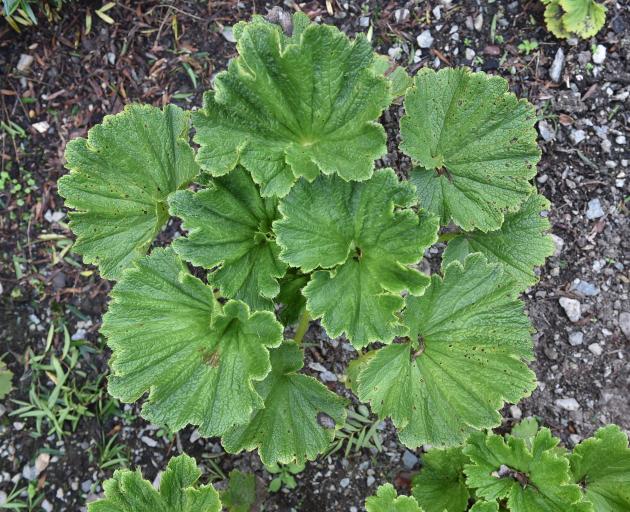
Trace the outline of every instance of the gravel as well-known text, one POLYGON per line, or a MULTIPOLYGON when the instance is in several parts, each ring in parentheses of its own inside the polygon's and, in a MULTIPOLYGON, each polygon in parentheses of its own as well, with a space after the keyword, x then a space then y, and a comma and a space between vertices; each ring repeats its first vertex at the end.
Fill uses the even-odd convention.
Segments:
POLYGON ((588 203, 588 207, 586 213, 586 217, 590 220, 592 220, 603 217, 605 213, 601 205, 601 201, 597 198, 593 198, 588 203))
POLYGON ((555 404, 562 409, 568 411, 576 411, 580 409, 580 405, 575 398, 564 398, 555 400, 555 404))
POLYGON ((549 75, 552 81, 556 83, 560 83, 562 72, 564 68, 565 60, 565 55, 563 50, 560 46, 556 52, 555 57, 553 61, 549 71, 549 75))
POLYGON ((565 297, 561 297, 559 300, 560 305, 564 310, 568 318, 574 323, 579 321, 581 317, 581 304, 578 300, 565 297))

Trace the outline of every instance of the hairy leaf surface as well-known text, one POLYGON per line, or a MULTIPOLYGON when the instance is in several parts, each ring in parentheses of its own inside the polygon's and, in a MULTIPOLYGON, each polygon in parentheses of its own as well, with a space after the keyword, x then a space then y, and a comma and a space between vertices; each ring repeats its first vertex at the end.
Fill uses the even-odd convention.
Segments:
POLYGON ((532 359, 532 345, 528 318, 523 311, 523 304, 515 297, 516 291, 500 266, 487 263, 483 255, 476 253, 467 257, 463 264, 456 261, 445 268, 444 277, 432 276, 432 284, 421 297, 408 297, 403 321, 409 332, 410 342, 391 345, 380 349, 359 375, 359 399, 371 402, 372 408, 380 417, 390 416, 398 429, 400 440, 410 448, 423 444, 450 446, 462 443, 472 430, 497 426, 502 419, 498 411, 505 402, 517 402, 535 388, 535 375, 524 362, 532 359))
POLYGON ((383 75, 390 81, 391 89, 391 95, 393 99, 403 96, 412 84, 414 82, 407 72, 404 67, 398 65, 385 55, 375 54, 372 66, 373 71, 378 75, 383 75))
POLYGON ((497 230, 501 225, 505 211, 514 211, 534 191, 529 181, 535 174, 540 152, 536 144, 535 111, 530 104, 508 92, 508 84, 504 79, 482 73, 472 73, 466 69, 445 69, 438 72, 423 67, 418 74, 405 99, 405 115, 401 120, 402 149, 419 165, 411 172, 410 179, 416 186, 421 206, 440 216, 443 226, 452 220, 465 230, 479 229, 483 231, 497 230))
POLYGON ((542 196, 534 194, 525 202, 517 212, 506 214, 504 222, 500 229, 491 232, 475 231, 461 234, 449 242, 443 256, 443 267, 455 260, 463 261, 469 253, 482 252, 490 262, 500 263, 505 269, 507 276, 513 280, 521 291, 539 281, 533 267, 542 266, 546 258, 552 255, 555 248, 552 238, 545 234, 550 228, 550 224, 547 218, 542 216, 542 211, 549 209, 549 202, 542 196))
POLYGON ((569 458, 573 477, 575 482, 582 486, 587 499, 594 505, 595 512, 621 512, 630 510, 630 452, 627 435, 616 425, 609 425, 598 430, 594 437, 587 439, 576 446, 569 458))
POLYGON ((489 501, 491 502, 485 501, 477 501, 471 508, 469 512, 499 512, 499 506, 497 502, 489 501))
POLYGON ((103 122, 89 130, 87 139, 77 138, 67 144, 65 155, 70 173, 62 177, 58 183, 60 195, 65 198, 65 205, 75 210, 69 214, 71 221, 70 225, 77 238, 72 250, 83 255, 84 262, 97 264, 103 277, 116 280, 120 278, 123 270, 146 253, 150 245, 168 218, 166 200, 170 193, 189 184, 198 172, 193 152, 188 142, 189 114, 171 104, 161 109, 145 105, 129 105, 119 114, 105 117, 103 122))
POLYGON ((387 483, 379 487, 375 496, 369 497, 366 501, 366 508, 367 512, 423 512, 419 505, 412 497, 406 496, 398 496, 395 489, 391 484, 387 483))
POLYGON ((279 205, 283 219, 274 222, 274 227, 281 250, 280 257, 286 262, 307 272, 318 269, 302 292, 307 299, 307 308, 314 317, 320 318, 329 336, 336 337, 344 333, 358 349, 377 339, 387 343, 396 335, 404 332, 396 315, 403 305, 401 291, 406 290, 413 294, 421 294, 430 279, 415 269, 408 267, 421 259, 426 248, 436 241, 437 219, 423 213, 419 215, 409 208, 416 202, 413 187, 405 182, 399 182, 394 172, 389 170, 378 171, 368 182, 345 182, 337 177, 321 177, 311 184, 302 179, 279 205))
POLYGON ((277 302, 280 302, 283 306, 279 314, 280 319, 283 325, 287 325, 292 324, 298 321, 300 315, 304 309, 306 304, 306 298, 302 295, 302 290, 308 282, 309 276, 300 272, 295 269, 290 269, 280 281, 280 291, 277 298, 277 302))
POLYGON ((203 109, 192 116, 196 131, 195 141, 201 145, 197 158, 202 168, 217 176, 226 174, 240 164, 250 171, 263 196, 284 196, 301 175, 311 181, 321 174, 337 174, 346 180, 365 180, 372 175, 375 160, 386 152, 384 129, 376 121, 390 100, 390 85, 383 76, 377 76, 371 68, 373 53, 370 43, 361 35, 352 42, 334 26, 307 24, 304 14, 298 13, 293 16, 294 33, 291 37, 286 36, 279 26, 266 22, 260 17, 249 23, 238 23, 234 30, 239 56, 230 63, 227 70, 216 77, 213 91, 205 93, 203 109))
POLYGON ((426 512, 465 512, 468 507, 469 492, 465 484, 464 467, 470 460, 462 452, 462 448, 458 447, 444 450, 432 449, 422 457, 423 466, 420 473, 413 477, 412 484, 412 492, 413 496, 426 512))
POLYGON ((607 8, 593 0, 559 0, 559 3, 565 13, 562 17, 562 23, 565 30, 586 39, 595 35, 601 30, 605 23, 607 8))
POLYGON ((143 416, 157 424, 166 425, 173 430, 178 430, 189 424, 198 425, 202 436, 222 435, 229 427, 248 421, 252 411, 263 406, 263 400, 254 387, 254 381, 263 380, 270 370, 268 347, 276 346, 282 342, 282 327, 271 312, 264 311, 251 314, 244 302, 230 301, 221 308, 214 299, 212 288, 190 275, 173 249, 155 249, 151 255, 137 262, 135 268, 126 271, 112 292, 112 301, 101 328, 113 352, 110 364, 112 372, 109 382, 109 392, 126 403, 136 401, 149 390, 149 397, 142 410, 143 416))
POLYGON ((221 505, 218 494, 212 485, 198 485, 198 481, 201 476, 201 472, 198 468, 194 459, 186 455, 182 455, 171 459, 160 481, 159 492, 154 489, 150 482, 144 479, 139 471, 121 470, 115 471, 113 477, 103 483, 105 498, 88 504, 88 512, 221 512, 221 505))
POLYGON ((209 281, 220 289, 223 296, 244 301, 254 310, 273 308, 273 299, 280 291, 278 281, 286 272, 286 264, 277 258, 280 250, 275 241, 270 225, 277 216, 277 200, 272 198, 261 198, 257 186, 244 168, 238 168, 227 176, 213 179, 208 188, 195 193, 188 191, 178 191, 169 198, 170 213, 183 219, 183 228, 189 231, 188 236, 173 241, 173 248, 181 257, 197 266, 214 269, 208 276, 209 281))
POLYGON ((465 468, 468 486, 474 489, 477 496, 487 500, 507 500, 508 509, 513 512, 588 512, 593 510, 591 504, 583 502, 579 486, 571 483, 568 460, 554 449, 558 442, 545 427, 539 431, 532 443, 532 448, 528 449, 524 440, 510 436, 506 440, 501 436, 476 432, 470 436, 464 451, 473 462, 465 468))
POLYGON ((571 33, 565 29, 562 20, 565 13, 560 5, 560 0, 542 0, 546 5, 544 15, 546 25, 548 30, 553 33, 557 37, 563 39, 571 37, 571 33))
POLYGON ((346 415, 345 400, 329 390, 314 378, 297 373, 303 366, 303 355, 296 343, 286 342, 271 352, 271 361, 272 371, 264 381, 256 385, 256 389, 264 401, 264 408, 254 412, 248 423, 234 428, 227 432, 222 439, 223 445, 228 452, 233 453, 243 450, 252 450, 257 448, 261 459, 265 465, 280 463, 286 464, 291 463, 301 464, 308 460, 313 460, 328 447, 334 437, 335 430, 344 424, 346 415), (332 429, 331 422, 335 425, 332 429))
POLYGON ((247 473, 236 470, 232 470, 229 474, 229 480, 227 489, 221 495, 221 501, 228 512, 252 512, 257 499, 256 492, 256 476, 252 473, 247 473))

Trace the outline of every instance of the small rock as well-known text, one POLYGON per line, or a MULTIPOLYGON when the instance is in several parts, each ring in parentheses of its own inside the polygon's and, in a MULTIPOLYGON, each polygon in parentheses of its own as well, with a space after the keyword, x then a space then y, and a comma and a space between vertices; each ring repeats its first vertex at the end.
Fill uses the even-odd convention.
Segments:
POLYGON ((405 451, 402 458, 403 465, 404 465, 406 469, 410 470, 412 469, 418 464, 419 460, 417 456, 410 451, 409 450, 405 450, 405 451))
POLYGON ((483 24, 483 15, 484 14, 480 13, 475 17, 474 22, 474 29, 478 32, 482 30, 483 24))
POLYGON ((41 508, 44 509, 45 512, 52 512, 53 510, 53 505, 46 499, 45 498, 41 504, 41 508))
POLYGON ((470 48, 466 48, 465 52, 465 56, 466 60, 471 61, 473 60, 476 55, 476 53, 474 50, 470 48))
POLYGON ((397 46, 398 47, 393 47, 388 49, 388 53, 389 57, 393 59, 398 60, 401 58, 402 54, 402 48, 397 46))
POLYGON ((585 140, 586 136, 586 132, 584 130, 578 129, 574 129, 576 130, 572 130, 569 136, 572 142, 577 145, 578 144, 584 140, 585 140))
POLYGON ((222 34, 223 36, 228 42, 235 43, 236 41, 235 36, 234 38, 232 27, 227 26, 223 28, 222 34))
POLYGON ((581 331, 574 331, 576 332, 571 332, 569 335, 569 341, 570 345, 575 346, 577 346, 582 345, 583 341, 584 335, 581 331))
POLYGON ((191 444, 195 442, 201 438, 199 431, 196 429, 195 429, 190 436, 189 441, 191 444))
POLYGON ((581 314, 581 303, 577 300, 565 297, 561 297, 559 300, 560 305, 564 310, 567 316, 572 322, 576 322, 580 320, 581 314))
POLYGON ((561 254, 564 246, 564 240, 560 237, 552 233, 551 235, 550 235, 553 240, 555 247, 554 256, 557 257, 561 254))
POLYGON ((567 411, 576 411, 580 409, 580 405, 575 398, 564 398, 555 400, 555 404, 559 407, 567 411))
POLYGON ((141 437, 141 441, 147 445, 147 446, 152 447, 152 448, 157 446, 159 444, 155 440, 145 435, 141 437))
POLYGON ((28 71, 34 60, 35 59, 31 56, 26 54, 21 54, 18 61, 17 67, 17 71, 22 72, 22 73, 28 71))
POLYGON ((366 482, 366 483, 368 487, 372 486, 375 482, 375 477, 371 475, 367 477, 366 482))
POLYGON ((630 340, 630 313, 628 312, 621 312, 619 315, 619 326, 626 338, 630 340))
POLYGON ((552 81, 558 83, 560 82, 561 76, 564 66, 565 60, 565 56, 564 52, 562 48, 558 48, 552 64, 549 71, 549 75, 552 81))
POLYGON ((592 59, 595 64, 602 64, 605 60, 607 51, 606 47, 600 44, 599 46, 598 44, 592 56, 592 59))
POLYGON ((595 355, 600 356, 603 352, 602 346, 597 343, 593 343, 588 346, 589 351, 595 355))
POLYGON ((50 127, 49 123, 45 121, 41 121, 41 122, 34 123, 32 126, 38 133, 43 134, 47 132, 50 127))
POLYGON ((626 145, 627 141, 626 137, 624 135, 620 135, 615 138, 615 142, 618 144, 623 146, 626 145))
POLYGON ((61 211, 57 211, 53 212, 51 210, 47 210, 45 214, 44 213, 44 218, 50 223, 57 223, 62 220, 65 216, 65 213, 61 211))
POLYGON ((86 480, 81 483, 81 488, 84 493, 87 493, 91 490, 93 483, 91 480, 86 480))
POLYGON ((35 466, 26 465, 23 467, 22 474, 23 478, 24 478, 29 481, 32 481, 36 479, 38 475, 37 471, 35 466))
POLYGON ((44 471, 45 471, 49 464, 50 460, 50 454, 46 453, 42 453, 40 454, 39 454, 35 462, 35 468, 38 476, 44 471))
POLYGON ((320 372, 325 372, 328 370, 321 364, 316 362, 312 362, 308 364, 309 368, 313 370, 322 373, 320 372))
POLYGON ((370 18, 367 16, 363 16, 359 18, 359 25, 364 28, 369 27, 370 23, 370 18))
POLYGON ((550 124, 545 120, 541 120, 538 124, 538 130, 542 138, 547 142, 555 139, 555 132, 552 128, 550 124))
POLYGON ((402 9, 397 9, 394 13, 394 15, 396 23, 402 23, 408 20, 409 19, 410 13, 409 9, 405 8, 400 8, 402 9))
POLYGON ((571 290, 575 291, 582 295, 587 296, 597 296, 600 292, 598 287, 586 281, 584 281, 578 279, 578 280, 574 281, 571 286, 571 290))
POLYGON ((346 488, 349 486, 350 482, 349 478, 344 478, 340 480, 340 485, 342 488, 346 488))
POLYGON ((108 52, 107 55, 108 62, 112 65, 115 65, 116 59, 116 55, 112 52, 108 52))
POLYGON ((0 506, 6 504, 8 497, 5 491, 0 491, 0 506))
POLYGON ((326 370, 326 371, 320 373, 320 377, 322 381, 327 382, 335 382, 338 380, 336 375, 330 371, 326 370))
POLYGON ((516 420, 520 420, 522 417, 522 412, 520 408, 516 405, 512 405, 509 410, 512 417, 516 420))
POLYGON ((428 30, 424 30, 418 37, 417 35, 417 42, 420 48, 429 48, 432 46, 434 39, 431 34, 432 33, 428 30))
POLYGON ((596 219, 604 216, 605 214, 602 208, 600 200, 597 198, 588 201, 588 207, 586 213, 586 217, 590 220, 596 219))

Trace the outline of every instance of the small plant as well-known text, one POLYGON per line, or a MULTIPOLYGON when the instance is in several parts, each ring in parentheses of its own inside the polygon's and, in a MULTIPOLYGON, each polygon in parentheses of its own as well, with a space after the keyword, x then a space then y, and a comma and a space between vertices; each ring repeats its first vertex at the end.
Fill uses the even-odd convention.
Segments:
POLYGON ((304 464, 274 464, 266 467, 267 471, 278 476, 273 478, 269 485, 269 492, 278 492, 283 486, 291 490, 296 488, 297 484, 293 475, 297 475, 306 469, 304 464))
POLYGON ((302 339, 312 319, 318 319, 330 337, 345 336, 358 351, 350 386, 380 419, 390 417, 407 447, 460 445, 473 431, 501 424, 500 407, 532 393, 537 379, 526 363, 532 358, 531 326, 517 295, 538 280, 535 270, 554 249, 544 211, 550 206, 531 184, 540 155, 536 142, 535 109, 509 92, 506 80, 465 69, 421 70, 412 82, 402 68, 386 67, 364 36, 351 40, 334 27, 313 24, 299 12, 284 29, 258 16, 233 28, 239 54, 205 94, 203 108, 191 115, 172 104, 161 109, 133 104, 66 146, 68 173, 59 180, 59 190, 69 208, 76 251, 116 283, 101 329, 112 351, 109 393, 128 404, 149 393, 141 414, 150 421, 176 431, 191 423, 204 437, 218 436, 229 453, 257 449, 263 464, 302 464, 325 452, 346 423, 346 400, 301 371, 304 361, 302 339), (392 169, 375 169, 375 160, 386 154, 386 135, 378 116, 402 94, 406 113, 400 122, 401 148, 415 163, 407 179, 401 180, 392 169), (427 249, 438 241, 447 242, 440 273, 428 277, 417 269, 427 249), (180 218, 186 234, 165 248, 150 248, 171 215, 180 218), (188 144, 191 118, 199 151, 188 144), (285 340, 283 333, 296 322, 294 340, 285 340))
POLYGON ((531 40, 524 39, 518 46, 518 50, 522 53, 526 55, 528 55, 539 47, 539 43, 535 40, 531 40))
POLYGON ((607 8, 594 0, 541 0, 545 5, 545 21, 548 29, 558 38, 565 38, 576 36, 586 39, 595 35, 599 32, 604 25, 606 16, 607 8))
POLYGON ((505 436, 479 432, 473 433, 462 448, 438 449, 430 450, 423 458, 423 470, 414 478, 412 488, 413 496, 426 512, 500 511, 525 512, 533 511, 550 512, 618 512, 630 510, 630 450, 627 437, 615 424, 601 428, 594 436, 577 445, 571 453, 558 446, 559 441, 545 428, 539 429, 534 419, 524 421, 505 436), (472 500, 476 503, 469 509, 472 500))
POLYGON ((257 497, 256 478, 253 473, 246 473, 236 470, 232 470, 229 475, 228 485, 227 489, 220 494, 222 503, 225 508, 228 512, 251 512, 256 502, 257 497))
POLYGON ((165 471, 161 477, 159 491, 154 489, 150 482, 143 479, 139 471, 121 470, 115 471, 113 477, 103 484, 105 496, 103 499, 88 504, 88 512, 221 512, 221 503, 218 493, 212 485, 199 485, 198 481, 201 476, 201 472, 198 468, 194 459, 185 455, 181 455, 170 460, 165 471))

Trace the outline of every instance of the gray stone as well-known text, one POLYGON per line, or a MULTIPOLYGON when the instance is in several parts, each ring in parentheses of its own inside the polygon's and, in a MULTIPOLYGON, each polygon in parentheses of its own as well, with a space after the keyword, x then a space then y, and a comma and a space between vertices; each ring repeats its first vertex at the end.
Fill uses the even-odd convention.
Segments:
POLYGON ((584 130, 578 129, 576 130, 572 130, 569 136, 572 142, 577 145, 578 144, 584 140, 585 140, 586 136, 586 132, 584 130))
POLYGON ((366 483, 368 487, 372 486, 375 482, 375 477, 370 475, 370 476, 367 477, 366 482, 366 483))
POLYGON ((466 48, 465 52, 465 56, 466 60, 471 61, 473 60, 476 54, 476 53, 473 49, 469 48, 466 48))
POLYGON ((232 27, 227 27, 227 26, 223 28, 222 34, 223 36, 228 42, 235 43, 236 41, 235 36, 234 38, 232 27))
POLYGON ((564 66, 565 60, 565 56, 564 52, 562 48, 558 48, 552 64, 549 71, 549 75, 552 81, 558 83, 560 82, 561 76, 564 66))
POLYGON ((511 416, 516 420, 520 420, 522 416, 522 412, 520 408, 516 405, 513 405, 509 408, 511 416))
POLYGON ((580 405, 575 398, 564 398, 555 400, 555 404, 559 407, 567 411, 576 411, 580 409, 580 405))
POLYGON ((603 352, 602 346, 597 343, 593 343, 588 346, 589 351, 595 355, 600 356, 603 352))
POLYGON ((626 338, 630 340, 630 313, 628 312, 621 312, 619 316, 619 326, 626 338))
POLYGON ((146 435, 141 437, 141 441, 151 448, 156 447, 158 443, 153 439, 146 435))
POLYGON ((410 451, 409 450, 405 450, 402 457, 402 462, 406 469, 410 470, 412 469, 418 464, 419 460, 417 456, 410 451))
POLYGON ((605 215, 604 209, 603 211, 600 200, 597 198, 588 201, 588 207, 586 213, 586 217, 591 220, 599 218, 605 215))
POLYGON ((432 33, 428 30, 424 30, 418 37, 417 35, 417 42, 420 48, 429 48, 432 46, 434 39, 431 34, 432 33))
POLYGON ((578 280, 574 281, 571 286, 571 290, 575 291, 580 294, 586 296, 597 296, 600 292, 598 287, 586 281, 584 281, 578 279, 578 280))
POLYGON ((550 235, 553 240, 555 247, 554 256, 557 257, 561 254, 564 246, 564 240, 560 237, 552 233, 551 235, 550 235))
POLYGON ((562 297, 558 300, 560 305, 564 310, 567 316, 572 322, 576 322, 580 320, 581 314, 581 303, 577 300, 566 297, 562 297))
POLYGON ((401 9, 397 9, 394 13, 396 23, 402 23, 408 20, 410 15, 410 13, 409 9, 405 8, 399 8, 401 9))
POLYGON ((18 63, 16 67, 19 72, 24 72, 28 71, 34 60, 34 57, 31 56, 26 54, 21 54, 19 58, 18 63))
POLYGON ((578 346, 583 344, 584 334, 580 331, 576 331, 569 334, 569 341, 570 345, 574 346, 578 346))
POLYGON ((595 64, 601 64, 605 61, 606 57, 607 50, 606 47, 600 44, 596 48, 592 56, 592 59, 595 64))
POLYGON ((548 142, 555 139, 555 132, 549 123, 545 120, 541 120, 538 124, 538 130, 541 136, 544 140, 548 142))
POLYGON ((349 478, 342 478, 340 482, 340 486, 343 488, 347 488, 349 486, 350 482, 349 478))

